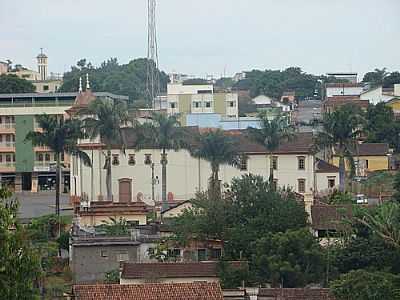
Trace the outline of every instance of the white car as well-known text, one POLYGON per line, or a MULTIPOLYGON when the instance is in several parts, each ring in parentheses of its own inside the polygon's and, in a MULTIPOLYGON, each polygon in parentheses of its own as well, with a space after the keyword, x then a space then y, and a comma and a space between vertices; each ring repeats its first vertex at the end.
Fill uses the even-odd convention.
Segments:
POLYGON ((359 204, 368 204, 368 198, 363 194, 357 194, 356 197, 356 203, 359 204))

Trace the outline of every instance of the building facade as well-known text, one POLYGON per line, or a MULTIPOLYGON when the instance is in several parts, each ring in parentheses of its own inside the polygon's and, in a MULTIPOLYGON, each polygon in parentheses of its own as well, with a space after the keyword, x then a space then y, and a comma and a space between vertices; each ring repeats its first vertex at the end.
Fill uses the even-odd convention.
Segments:
POLYGON ((326 98, 330 97, 339 96, 357 96, 361 94, 364 90, 363 84, 357 83, 328 83, 324 85, 326 90, 325 96, 326 98))
POLYGON ((179 114, 181 125, 186 126, 186 115, 191 114, 218 114, 224 117, 238 118, 238 97, 237 93, 214 93, 213 85, 208 84, 204 85, 169 84, 167 90, 168 105, 167 112, 172 115, 179 114))
MULTIPOLYGON (((128 201, 139 198, 150 205, 161 200, 161 177, 160 150, 152 148, 137 150, 134 140, 134 129, 124 128, 125 141, 129 141, 124 154, 116 146, 112 151, 112 191, 114 201, 128 201)), ((279 187, 289 187, 302 194, 313 193, 315 186, 315 157, 312 150, 313 138, 312 133, 299 133, 296 139, 284 144, 275 152, 273 161, 275 181, 279 187)), ((211 168, 207 161, 192 157, 187 150, 182 149, 178 151, 168 151, 167 179, 168 177, 167 191, 169 200, 187 200, 195 197, 196 191, 207 191, 211 168)), ((78 158, 73 157, 71 161, 71 195, 81 199, 83 194, 91 201, 104 199, 106 195, 103 144, 89 142, 80 144, 82 150, 86 151, 92 159, 92 166, 88 167, 81 163, 78 158)), ((238 151, 247 155, 239 167, 224 165, 220 167, 220 178, 223 183, 229 184, 233 178, 248 174, 262 175, 266 180, 269 176, 269 159, 268 152, 264 147, 249 140, 242 133, 228 132, 237 142, 238 151)))
MULTIPOLYGON (((0 173, 1 183, 8 185, 17 192, 22 190, 35 192, 43 190, 51 190, 55 188, 55 160, 54 153, 49 149, 45 147, 33 147, 31 142, 25 140, 26 135, 32 131, 40 131, 35 116, 43 114, 55 115, 63 118, 66 117, 65 111, 73 105, 78 93, 25 93, 23 94, 0 94, 0 173)), ((65 187, 64 191, 68 191, 69 183, 69 158, 66 154, 62 156, 64 178, 60 181, 65 187)), ((102 97, 109 97, 127 100, 127 97, 114 95, 107 93, 93 93, 97 96, 102 97)))

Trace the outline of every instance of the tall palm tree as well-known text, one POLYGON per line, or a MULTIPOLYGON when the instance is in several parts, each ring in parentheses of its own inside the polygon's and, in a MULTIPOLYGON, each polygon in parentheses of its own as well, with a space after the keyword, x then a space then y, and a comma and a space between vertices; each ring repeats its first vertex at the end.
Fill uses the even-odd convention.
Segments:
POLYGON ((191 155, 194 157, 206 160, 210 162, 212 173, 209 182, 210 186, 209 187, 210 196, 214 199, 219 199, 221 191, 219 176, 220 164, 238 165, 240 161, 241 157, 240 153, 236 150, 236 146, 232 138, 224 134, 222 130, 219 129, 214 131, 210 131, 199 135, 197 144, 190 149, 191 155))
POLYGON ((84 127, 88 135, 92 139, 100 138, 101 142, 105 144, 107 151, 105 155, 105 163, 103 168, 106 170, 106 180, 107 200, 112 200, 113 196, 112 189, 112 168, 111 157, 112 159, 111 150, 113 145, 119 145, 122 151, 124 151, 126 147, 124 137, 122 133, 122 127, 129 124, 127 123, 131 120, 129 116, 126 102, 102 98, 97 98, 90 103, 88 108, 80 110, 80 114, 85 116, 83 121, 84 123, 84 127))
POLYGON ((56 116, 44 114, 36 117, 38 124, 42 129, 42 132, 32 131, 27 134, 26 139, 27 140, 31 141, 34 146, 45 146, 50 148, 55 154, 56 166, 56 213, 58 217, 60 214, 60 188, 61 166, 61 154, 66 153, 80 157, 83 161, 85 165, 92 165, 89 156, 78 148, 77 144, 79 139, 85 138, 82 128, 82 122, 77 119, 72 119, 64 120, 56 116))
POLYGON ((345 181, 346 177, 345 162, 345 158, 349 163, 352 174, 354 171, 354 163, 353 156, 356 152, 357 144, 357 139, 361 132, 361 127, 363 122, 360 110, 352 105, 344 105, 333 112, 324 114, 322 120, 322 126, 321 130, 317 135, 315 139, 315 146, 320 150, 328 148, 329 150, 334 149, 339 158, 339 190, 344 193, 345 189, 345 181))
POLYGON ((294 135, 294 128, 288 122, 287 118, 282 115, 278 115, 275 119, 270 120, 266 112, 259 113, 259 116, 261 125, 259 129, 255 128, 248 128, 248 133, 251 139, 264 146, 268 150, 269 164, 270 169, 269 172, 269 181, 272 186, 274 178, 273 159, 273 154, 279 147, 282 142, 290 140, 294 135))
POLYGON ((167 150, 177 150, 181 148, 185 145, 185 132, 180 126, 177 116, 169 116, 159 113, 153 113, 152 118, 152 122, 143 124, 138 132, 137 146, 142 149, 145 146, 150 144, 154 147, 161 150, 161 161, 160 161, 162 168, 162 209, 165 210, 169 208, 167 200, 167 163, 168 165, 167 154, 167 150))

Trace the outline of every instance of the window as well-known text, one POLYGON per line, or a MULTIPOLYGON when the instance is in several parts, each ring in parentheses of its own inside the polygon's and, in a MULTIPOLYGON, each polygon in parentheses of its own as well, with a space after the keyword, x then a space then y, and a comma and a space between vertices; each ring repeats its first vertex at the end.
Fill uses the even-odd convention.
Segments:
POLYGON ((39 161, 43 161, 43 155, 44 154, 40 153, 35 154, 37 155, 37 160, 39 161))
POLYGON ((10 142, 11 140, 11 135, 8 135, 7 133, 6 138, 6 142, 10 142))
POLYGON ((218 248, 215 248, 211 250, 211 258, 214 259, 219 259, 222 255, 222 249, 218 248))
POLYGON ((235 102, 234 101, 230 101, 229 103, 229 107, 235 107, 235 102))
POLYGON ((278 168, 278 158, 277 156, 273 156, 272 159, 272 164, 273 170, 277 170, 278 168))
POLYGON ((306 180, 304 179, 298 179, 298 192, 301 193, 305 193, 306 189, 306 180))
POLYGON ((147 251, 149 256, 151 256, 155 254, 155 249, 151 247, 150 248, 149 247, 147 251))
POLYGON ((243 155, 242 157, 241 155, 240 162, 240 170, 243 171, 247 171, 248 167, 248 161, 247 157, 243 155))
POLYGON ((49 86, 48 85, 44 85, 43 88, 44 91, 48 91, 49 90, 49 86))
POLYGON ((334 188, 336 184, 335 183, 335 178, 328 178, 328 188, 334 188))
POLYGON ((127 261, 129 260, 129 256, 127 251, 119 251, 117 254, 117 260, 121 262, 122 261, 127 261))
POLYGON ((180 257, 181 255, 181 249, 177 248, 173 249, 168 249, 168 256, 171 257, 180 257))
POLYGON ((11 162, 11 154, 6 154, 6 162, 11 162))
POLYGON ((13 162, 17 161, 16 160, 16 156, 17 155, 13 154, 12 155, 13 162))
POLYGON ((61 161, 64 161, 65 156, 64 158, 64 152, 62 152, 60 157, 61 161))
POLYGON ((2 140, 3 135, 0 135, 0 142, 1 144, 2 140))
POLYGON ((0 153, 0 162, 1 164, 3 160, 2 157, 3 157, 0 153))
POLYGON ((50 153, 46 153, 45 156, 45 161, 50 161, 50 153))
POLYGON ((129 154, 128 164, 132 166, 136 164, 135 155, 136 154, 129 154))
POLYGON ((9 123, 8 124, 10 123, 10 118, 11 117, 7 116, 5 118, 5 123, 9 123))
POLYGON ((305 170, 305 158, 304 156, 300 156, 299 158, 298 156, 298 169, 301 170, 305 170))
POLYGON ((117 154, 113 154, 112 157, 112 165, 116 166, 119 165, 119 155, 117 154))
POLYGON ((106 258, 108 257, 108 251, 106 250, 101 250, 101 257, 106 258))
POLYGON ((210 108, 211 106, 211 102, 207 101, 209 102, 205 102, 205 106, 206 108, 210 108))
POLYGON ((369 167, 369 161, 367 160, 365 160, 365 166, 367 170, 369 167))
POLYGON ((146 165, 150 165, 152 162, 152 155, 150 154, 145 154, 145 159, 144 164, 146 165))
POLYGON ((198 261, 203 261, 207 260, 207 256, 206 249, 198 249, 197 253, 198 261))
POLYGON ((171 109, 175 109, 176 108, 176 104, 177 103, 174 102, 170 103, 170 107, 171 109))

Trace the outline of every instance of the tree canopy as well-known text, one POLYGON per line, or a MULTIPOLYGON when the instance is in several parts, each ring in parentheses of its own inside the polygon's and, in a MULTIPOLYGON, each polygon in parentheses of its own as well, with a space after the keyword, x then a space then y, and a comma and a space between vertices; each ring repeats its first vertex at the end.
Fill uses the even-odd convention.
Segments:
POLYGON ((388 72, 386 67, 381 69, 376 68, 374 71, 368 72, 364 75, 363 80, 364 83, 368 83, 373 87, 381 86, 385 87, 389 87, 393 85, 393 84, 397 84, 400 83, 400 72, 396 71, 392 72, 388 72))
POLYGON ((35 87, 32 83, 13 74, 2 74, 4 75, 0 75, 0 94, 5 93, 30 93, 35 92, 36 88, 35 87))
MULTIPOLYGON (((90 62, 88 63, 86 59, 82 59, 77 62, 77 66, 73 66, 70 71, 64 74, 63 84, 60 88, 60 91, 65 92, 74 92, 78 90, 79 84, 79 77, 85 78, 87 72, 89 75, 91 88, 95 91, 111 92, 117 94, 129 96, 131 103, 140 100, 146 100, 146 83, 147 59, 143 58, 134 59, 127 64, 120 64, 116 58, 110 58, 109 60, 105 61, 98 67, 93 66, 90 62)), ((166 87, 169 79, 165 72, 159 71, 160 85, 161 91, 166 91, 166 87)))

